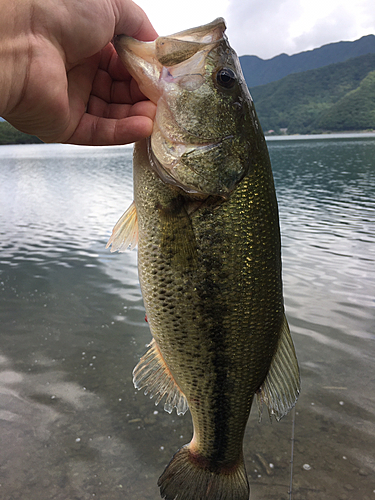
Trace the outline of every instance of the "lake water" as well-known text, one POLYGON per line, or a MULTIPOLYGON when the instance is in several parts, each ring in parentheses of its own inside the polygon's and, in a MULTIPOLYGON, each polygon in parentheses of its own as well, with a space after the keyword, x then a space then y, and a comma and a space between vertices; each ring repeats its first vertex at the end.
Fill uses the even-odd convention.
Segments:
MULTIPOLYGON (((131 372, 150 339, 137 278, 136 251, 114 255, 104 248, 116 221, 132 200, 131 147, 93 148, 55 145, 0 146, 0 498, 4 500, 92 500, 158 500, 157 479, 175 451, 191 439, 190 414, 180 417, 169 415, 132 387, 131 372)), ((375 263, 375 135, 277 140, 268 141, 279 202, 283 249, 283 268, 286 308, 301 368, 302 392, 295 411, 279 422, 271 423, 266 415, 259 424, 256 407, 251 413, 244 444, 252 500, 289 500, 291 443, 294 447, 292 499, 297 500, 375 500, 375 323, 374 319, 375 263), (290 440, 295 416, 294 441, 290 440)))

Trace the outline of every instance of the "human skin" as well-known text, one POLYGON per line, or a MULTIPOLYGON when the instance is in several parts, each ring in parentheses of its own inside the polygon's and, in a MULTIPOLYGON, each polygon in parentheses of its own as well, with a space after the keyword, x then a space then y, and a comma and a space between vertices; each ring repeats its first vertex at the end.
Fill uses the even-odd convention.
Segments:
POLYGON ((139 88, 119 59, 111 41, 114 35, 125 34, 143 41, 156 39, 157 34, 142 9, 130 0, 12 0, 0 0, 1 15, 0 20, 0 115, 18 129, 24 132, 38 136, 42 141, 94 145, 124 144, 137 141, 151 134, 156 106, 145 98, 139 88))

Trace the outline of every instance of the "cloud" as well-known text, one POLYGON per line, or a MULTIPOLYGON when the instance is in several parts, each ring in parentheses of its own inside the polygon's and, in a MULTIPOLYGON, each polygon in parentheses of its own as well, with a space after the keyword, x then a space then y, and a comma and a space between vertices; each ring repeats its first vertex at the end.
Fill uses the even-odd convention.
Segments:
POLYGON ((295 0, 267 0, 267 2, 259 2, 259 0, 231 0, 226 13, 228 28, 228 34, 230 41, 239 55, 250 54, 265 58, 271 57, 289 49, 288 40, 289 35, 288 32, 289 24, 298 18, 301 13, 301 8, 295 0))
POLYGON ((291 54, 319 47, 325 44, 345 40, 353 40, 365 35, 375 32, 375 11, 372 0, 358 0, 354 2, 350 0, 314 0, 270 0, 263 2, 256 0, 230 0, 226 13, 226 17, 228 25, 228 35, 231 43, 239 55, 250 54, 267 59, 282 53, 291 54))
POLYGON ((146 13, 157 31, 160 35, 169 35, 180 31, 211 22, 216 18, 224 15, 229 0, 189 0, 188 2, 180 0, 163 0, 159 1, 151 0, 134 0, 146 13))
POLYGON ((292 40, 294 51, 299 51, 300 46, 305 48, 303 50, 312 49, 334 41, 338 41, 349 40, 356 36, 357 32, 357 28, 353 23, 353 19, 351 13, 344 8, 336 8, 329 17, 325 17, 317 20, 313 26, 292 40))
POLYGON ((251 54, 267 59, 283 53, 292 54, 318 47, 328 43, 344 40, 353 40, 375 32, 375 17, 374 0, 265 0, 192 0, 188 2, 180 0, 135 0, 145 11, 159 33, 165 35, 210 22, 221 15, 226 19, 228 28, 227 32, 230 43, 239 55, 251 54))

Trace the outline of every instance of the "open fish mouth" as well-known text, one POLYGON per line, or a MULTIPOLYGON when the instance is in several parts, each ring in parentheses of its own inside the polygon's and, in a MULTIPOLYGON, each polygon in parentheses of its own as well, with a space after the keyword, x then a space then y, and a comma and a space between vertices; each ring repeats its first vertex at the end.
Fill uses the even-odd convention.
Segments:
POLYGON ((158 37, 154 42, 142 42, 133 38, 123 35, 116 36, 113 41, 116 50, 137 82, 141 90, 145 96, 155 103, 159 100, 161 94, 157 84, 160 79, 167 76, 165 68, 170 67, 174 67, 187 60, 202 50, 210 50, 223 38, 226 27, 224 19, 219 18, 214 21, 204 26, 197 30, 191 29, 168 36, 158 37))

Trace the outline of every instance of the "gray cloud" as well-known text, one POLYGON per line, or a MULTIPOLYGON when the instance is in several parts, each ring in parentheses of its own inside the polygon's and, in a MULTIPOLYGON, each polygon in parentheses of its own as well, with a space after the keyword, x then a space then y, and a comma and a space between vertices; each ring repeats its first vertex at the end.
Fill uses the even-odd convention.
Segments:
POLYGON ((328 43, 351 39, 356 36, 356 27, 353 23, 353 18, 351 13, 344 8, 337 8, 329 17, 318 20, 312 28, 312 29, 293 39, 294 51, 306 50, 321 46, 328 43))
POLYGON ((228 27, 228 35, 231 42, 237 51, 239 55, 248 54, 258 55, 259 57, 268 58, 290 49, 288 42, 289 33, 288 32, 290 23, 296 20, 300 14, 301 10, 298 4, 293 0, 267 0, 265 3, 258 0, 230 0, 226 15, 228 27))
POLYGON ((264 2, 257 0, 230 0, 225 16, 227 21, 229 40, 239 55, 249 54, 254 55, 267 59, 283 53, 292 54, 312 49, 333 42, 344 40, 352 40, 371 33, 375 33, 375 12, 373 0, 361 0, 356 3, 343 3, 328 16, 319 19, 319 4, 317 4, 317 19, 314 24, 303 31, 303 25, 300 20, 303 12, 303 0, 268 0, 264 2), (293 37, 291 26, 301 23, 301 34, 293 37))

